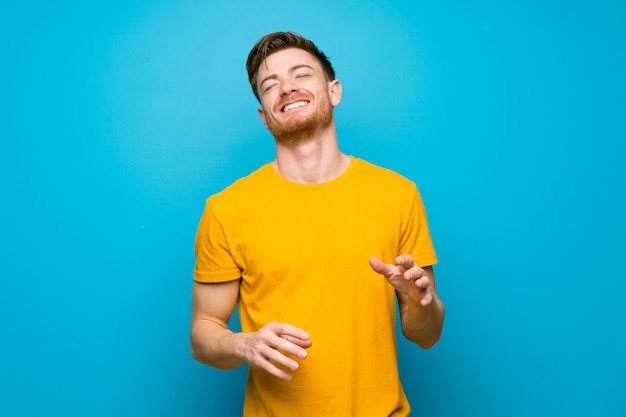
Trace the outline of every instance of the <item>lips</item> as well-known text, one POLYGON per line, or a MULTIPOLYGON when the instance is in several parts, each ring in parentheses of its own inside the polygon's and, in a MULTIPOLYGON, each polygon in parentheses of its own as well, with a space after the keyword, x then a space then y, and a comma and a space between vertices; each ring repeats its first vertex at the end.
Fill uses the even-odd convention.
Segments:
POLYGON ((309 101, 305 100, 297 100, 299 101, 292 102, 287 104, 281 108, 281 112, 288 112, 291 110, 305 106, 309 104, 309 101))

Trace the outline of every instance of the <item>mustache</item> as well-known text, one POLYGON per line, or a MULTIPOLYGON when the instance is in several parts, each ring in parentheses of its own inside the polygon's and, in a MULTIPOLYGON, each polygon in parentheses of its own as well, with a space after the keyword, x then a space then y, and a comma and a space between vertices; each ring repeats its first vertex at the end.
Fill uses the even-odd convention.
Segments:
POLYGON ((284 107, 289 104, 292 103, 299 101, 305 101, 312 102, 312 95, 308 94, 299 94, 297 95, 291 96, 287 98, 284 100, 280 100, 274 107, 274 111, 279 112, 281 112, 284 107))

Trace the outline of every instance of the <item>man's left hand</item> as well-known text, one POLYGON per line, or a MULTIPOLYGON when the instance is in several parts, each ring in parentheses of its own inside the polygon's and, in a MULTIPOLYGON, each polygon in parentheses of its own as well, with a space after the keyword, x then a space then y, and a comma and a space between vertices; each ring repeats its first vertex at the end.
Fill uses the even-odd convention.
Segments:
POLYGON ((433 292, 430 279, 423 269, 416 265, 410 255, 400 255, 395 259, 396 265, 390 264, 386 264, 380 260, 374 257, 369 259, 369 263, 373 270, 383 275, 392 286, 399 292, 408 296, 410 299, 424 307, 428 306, 433 300, 433 292))

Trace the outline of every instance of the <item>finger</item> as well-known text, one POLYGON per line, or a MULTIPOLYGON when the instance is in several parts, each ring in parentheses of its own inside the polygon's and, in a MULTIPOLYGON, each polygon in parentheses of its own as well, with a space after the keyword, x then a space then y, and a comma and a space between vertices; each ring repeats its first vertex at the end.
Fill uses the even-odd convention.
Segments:
POLYGON ((306 349, 312 346, 312 344, 311 340, 304 340, 285 335, 282 337, 294 344, 306 349))
POLYGON ((292 375, 287 372, 280 369, 276 367, 269 362, 268 361, 268 365, 265 370, 272 375, 275 376, 280 379, 286 381, 288 381, 292 379, 292 375))
POLYGON ((305 349, 298 344, 293 342, 286 337, 282 336, 268 344, 273 348, 299 358, 303 359, 307 357, 307 353, 305 349))
POLYGON ((298 339, 302 341, 306 341, 310 339, 310 335, 305 331, 294 326, 286 323, 281 323, 271 322, 266 325, 266 327, 276 334, 280 336, 290 336, 291 338, 298 339))
POLYGON ((424 277, 425 276, 424 272, 419 266, 415 265, 415 266, 411 268, 403 273, 403 278, 406 280, 418 280, 424 277))
POLYGON ((280 353, 271 349, 268 355, 269 357, 255 364, 259 368, 263 369, 270 374, 280 379, 285 380, 291 380, 292 378, 291 374, 277 365, 282 365, 287 369, 294 370, 298 369, 298 364, 296 361, 290 360, 284 357, 280 358, 277 357, 276 354, 280 355, 280 353))
POLYGON ((303 359, 307 357, 307 352, 302 348, 307 348, 311 346, 310 337, 308 333, 291 325, 282 323, 271 323, 266 326, 272 332, 270 337, 268 335, 267 343, 270 347, 303 359))
POLYGON ((259 343, 252 350, 251 355, 247 361, 250 365, 264 370, 274 376, 284 380, 291 380, 291 375, 285 370, 294 370, 298 368, 298 363, 294 360, 285 356, 280 352, 269 345, 264 343, 259 343))
POLYGON ((422 276, 417 279, 416 278, 415 284, 419 289, 424 290, 430 287, 430 280, 428 276, 424 275, 422 275, 422 276))
POLYGON ((396 268, 392 265, 386 264, 380 260, 375 257, 371 257, 369 260, 370 265, 374 271, 380 274, 387 275, 392 274, 396 268))
POLYGON ((299 363, 294 359, 299 353, 302 358, 306 357, 306 352, 300 348, 283 338, 274 334, 266 327, 258 337, 249 362, 252 366, 263 369, 270 374, 282 380, 290 380, 291 376, 288 371, 294 371, 299 368, 299 363))
POLYGON ((401 255, 396 258, 396 263, 397 265, 402 267, 407 270, 416 266, 411 256, 407 254, 403 254, 405 255, 401 255))
POLYGON ((420 301, 420 304, 424 307, 430 305, 433 299, 433 296, 431 292, 429 292, 425 294, 420 301))
POLYGON ((403 274, 403 278, 407 280, 415 280, 420 278, 425 275, 425 271, 415 263, 410 255, 402 255, 395 259, 398 263, 398 267, 400 270, 404 270, 403 274))
POLYGON ((267 372, 273 372, 276 370, 281 371, 276 373, 279 377, 285 371, 277 366, 278 365, 284 368, 294 371, 299 368, 299 363, 295 360, 291 358, 286 356, 278 350, 267 347, 268 348, 264 351, 264 355, 267 363, 265 365, 267 372))

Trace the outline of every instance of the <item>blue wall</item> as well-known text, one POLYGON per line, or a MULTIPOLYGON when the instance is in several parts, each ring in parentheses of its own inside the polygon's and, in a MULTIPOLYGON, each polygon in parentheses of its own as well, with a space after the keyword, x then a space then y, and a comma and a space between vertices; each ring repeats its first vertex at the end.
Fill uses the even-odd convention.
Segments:
POLYGON ((237 416, 242 405, 245 368, 225 373, 196 364, 187 351, 195 230, 207 196, 273 158, 273 141, 259 121, 243 67, 248 50, 261 35, 274 30, 295 30, 313 39, 333 59, 345 97, 336 112, 343 151, 396 170, 416 181, 423 195, 439 257, 438 289, 448 308, 444 336, 436 348, 425 352, 403 340, 400 344, 402 379, 417 416, 626 416, 625 250, 626 172, 624 165, 626 130, 626 6, 620 1, 442 1, 432 2, 330 1, 296 3, 180 1, 13 2, 1 12, 0 180, 3 215, 0 219, 0 304, 2 340, 0 347, 0 416, 237 416))

